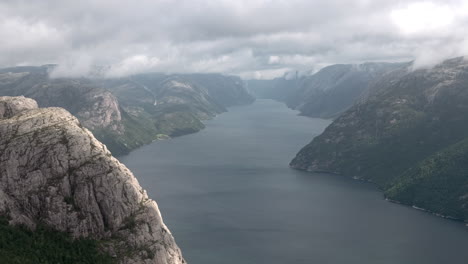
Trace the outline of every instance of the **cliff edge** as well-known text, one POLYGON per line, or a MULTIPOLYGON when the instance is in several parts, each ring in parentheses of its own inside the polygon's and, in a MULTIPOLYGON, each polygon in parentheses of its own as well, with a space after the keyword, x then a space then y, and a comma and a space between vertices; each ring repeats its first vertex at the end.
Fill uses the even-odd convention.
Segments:
POLYGON ((34 100, 22 97, 0 97, 0 214, 8 216, 12 225, 23 224, 33 229, 39 224, 44 224, 60 231, 66 232, 77 238, 91 238, 99 241, 103 251, 113 256, 121 263, 176 264, 185 263, 180 250, 176 244, 172 235, 163 222, 156 202, 150 199, 131 172, 122 164, 73 116, 63 108, 37 108, 37 104, 34 100))

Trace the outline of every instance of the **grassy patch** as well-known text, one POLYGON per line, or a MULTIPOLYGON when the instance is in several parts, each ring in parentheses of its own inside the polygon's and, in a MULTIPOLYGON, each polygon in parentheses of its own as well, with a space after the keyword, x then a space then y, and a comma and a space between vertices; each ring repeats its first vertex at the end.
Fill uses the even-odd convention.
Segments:
POLYGON ((32 231, 23 226, 12 226, 8 224, 8 220, 4 217, 0 217, 0 263, 17 264, 92 264, 96 263, 107 264, 116 263, 116 260, 110 256, 102 253, 99 249, 99 241, 88 239, 72 239, 70 235, 64 232, 55 231, 43 225, 38 226, 36 230, 32 231))

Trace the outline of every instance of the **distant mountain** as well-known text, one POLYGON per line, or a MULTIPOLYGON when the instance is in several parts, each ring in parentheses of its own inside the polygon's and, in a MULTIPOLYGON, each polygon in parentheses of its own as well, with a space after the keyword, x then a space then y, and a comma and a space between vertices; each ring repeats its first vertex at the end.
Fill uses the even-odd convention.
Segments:
POLYGON ((455 58, 444 62, 430 69, 412 71, 408 66, 389 73, 372 85, 370 94, 366 100, 358 103, 338 117, 324 132, 301 150, 290 164, 293 168, 311 171, 322 171, 336 173, 376 183, 382 188, 389 199, 429 210, 433 212, 458 219, 468 220, 468 62, 463 58, 455 58))
POLYGON ((245 84, 243 80, 236 76, 228 76, 217 74, 179 74, 178 77, 184 79, 198 87, 205 90, 208 95, 216 102, 222 106, 226 107, 244 104, 249 104, 253 102, 255 98, 246 90, 245 84))
POLYGON ((409 64, 405 63, 365 63, 356 65, 352 64, 338 64, 329 66, 322 69, 315 74, 293 79, 280 78, 268 81, 249 81, 249 85, 254 93, 259 95, 260 97, 273 99, 285 102, 290 108, 299 110, 302 115, 313 117, 330 118, 336 117, 341 113, 346 110, 359 100, 365 98, 373 81, 379 78, 389 72, 409 64))
POLYGON ((247 83, 249 91, 257 98, 264 99, 271 99, 283 102, 287 102, 289 98, 295 94, 299 88, 301 83, 302 78, 292 79, 288 79, 284 77, 281 77, 270 80, 248 80, 247 83))
POLYGON ((99 140, 106 144, 111 151, 116 155, 124 154, 137 147, 159 138, 178 136, 199 131, 204 127, 202 120, 208 119, 226 111, 226 107, 234 105, 251 103, 254 99, 246 90, 240 78, 215 74, 179 74, 169 75, 154 73, 137 75, 125 78, 110 79, 63 78, 51 79, 48 72, 52 66, 42 66, 40 67, 19 67, 0 69, 0 95, 18 96, 22 95, 35 99, 41 107, 58 106, 66 109, 79 118, 83 125, 91 130, 99 140))

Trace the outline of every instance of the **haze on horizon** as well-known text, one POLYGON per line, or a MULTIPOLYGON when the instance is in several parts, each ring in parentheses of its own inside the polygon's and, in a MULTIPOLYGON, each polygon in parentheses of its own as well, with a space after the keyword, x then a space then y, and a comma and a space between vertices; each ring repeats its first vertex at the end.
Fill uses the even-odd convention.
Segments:
POLYGON ((315 71, 324 66, 337 63, 358 63, 370 61, 402 61, 415 60, 415 67, 426 67, 439 62, 446 58, 468 54, 468 0, 434 0, 430 1, 344 0, 315 1, 303 0, 239 0, 233 1, 185 0, 177 1, 165 0, 151 1, 97 0, 70 1, 48 0, 39 1, 27 0, 7 0, 0 3, 0 67, 55 63, 59 65, 52 75, 76 77, 89 75, 96 66, 105 66, 105 76, 118 77, 147 71, 168 72, 215 72, 238 75, 245 79, 267 79, 281 76, 290 70, 315 71))

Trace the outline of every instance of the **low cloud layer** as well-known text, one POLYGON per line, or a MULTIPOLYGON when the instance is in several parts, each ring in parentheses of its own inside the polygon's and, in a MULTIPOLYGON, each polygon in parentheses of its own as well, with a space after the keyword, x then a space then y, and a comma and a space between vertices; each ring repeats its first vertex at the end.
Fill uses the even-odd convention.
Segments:
POLYGON ((0 3, 0 66, 58 64, 54 76, 86 76, 98 66, 105 66, 107 76, 117 77, 147 71, 170 72, 217 72, 240 75, 244 78, 272 78, 293 70, 312 71, 329 64, 340 63, 358 63, 368 61, 392 61, 415 60, 415 67, 428 67, 446 58, 468 54, 468 4, 461 0, 406 1, 368 0, 336 0, 320 1, 298 0, 238 0, 234 1, 186 0, 88 0, 76 1, 46 0, 5 0, 0 3))

